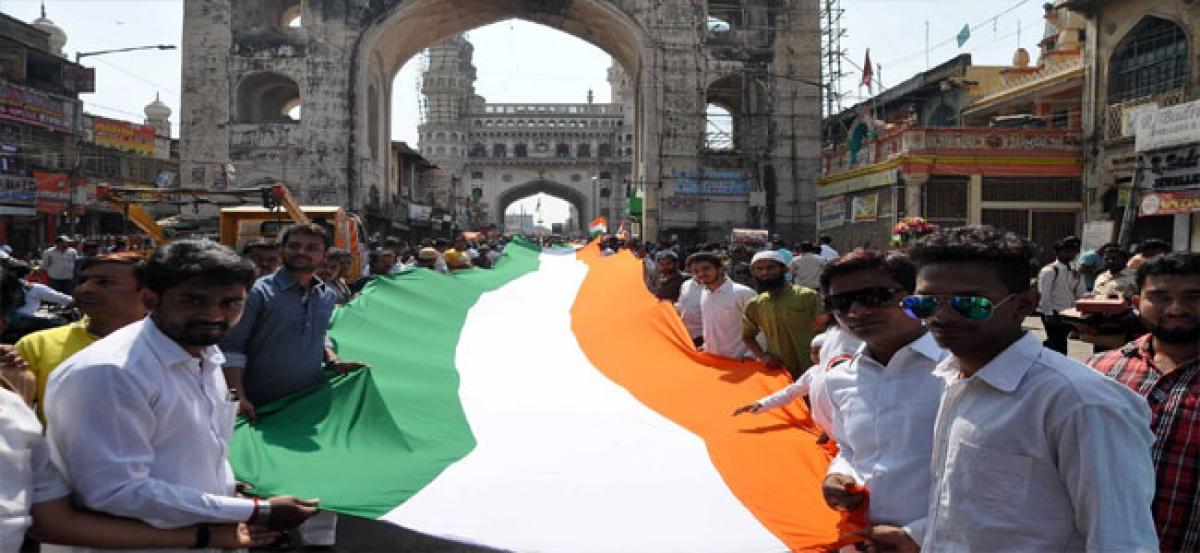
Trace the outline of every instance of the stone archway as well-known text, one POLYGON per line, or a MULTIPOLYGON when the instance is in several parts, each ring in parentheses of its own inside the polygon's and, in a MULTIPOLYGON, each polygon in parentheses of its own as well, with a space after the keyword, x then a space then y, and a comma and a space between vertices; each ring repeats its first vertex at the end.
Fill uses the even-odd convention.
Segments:
MULTIPOLYGON (((454 10, 448 12, 444 0, 411 0, 395 4, 375 17, 358 41, 352 66, 352 77, 356 91, 354 98, 365 98, 373 86, 390 90, 394 77, 407 62, 423 50, 447 38, 484 25, 514 18, 538 23, 577 37, 609 53, 630 77, 633 84, 633 146, 632 167, 648 175, 659 175, 658 158, 647 153, 659 150, 658 118, 645 116, 643 107, 657 104, 659 74, 648 70, 655 52, 654 45, 642 23, 627 11, 630 3, 619 0, 559 0, 550 2, 530 0, 464 0, 456 2, 454 10)), ((354 105, 352 109, 351 157, 365 157, 360 153, 369 149, 371 116, 363 105, 354 105)), ((646 191, 648 205, 655 205, 656 186, 646 191)), ((447 167, 438 162, 443 169, 466 176, 461 167, 447 167)), ((382 119, 390 122, 392 105, 386 104, 382 119)), ((360 186, 366 186, 371 175, 360 175, 360 186)), ((581 218, 591 211, 580 209, 581 218)), ((653 224, 646 226, 648 233, 653 231, 653 224)))
MULTIPOLYGON (((699 228, 711 238, 748 223, 752 195, 717 193, 719 201, 707 201, 679 188, 679 181, 711 169, 735 170, 752 176, 754 190, 761 191, 766 165, 774 168, 779 184, 777 203, 792 207, 780 213, 775 230, 790 237, 810 234, 815 222, 815 174, 820 165, 820 127, 821 89, 810 84, 820 80, 819 0, 785 0, 737 3, 746 22, 729 16, 731 29, 714 34, 706 26, 711 0, 379 0, 348 2, 279 0, 187 0, 184 5, 180 128, 181 186, 208 187, 224 185, 224 167, 233 163, 243 183, 269 177, 292 185, 300 202, 364 209, 372 185, 388 200, 398 200, 401 188, 389 153, 392 80, 402 65, 426 47, 473 28, 511 18, 525 19, 578 37, 611 54, 627 75, 628 95, 623 101, 635 113, 620 147, 633 150, 627 186, 642 196, 642 235, 650 239, 669 229, 699 228), (760 105, 745 107, 757 121, 738 153, 714 156, 703 149, 707 83, 735 73, 767 92, 760 105), (303 99, 303 116, 291 121, 272 117, 303 99), (285 76, 295 83, 258 81, 245 79, 265 72, 285 76), (289 26, 298 6, 301 25, 289 26)), ((444 208, 455 209, 463 191, 446 190, 444 208)), ((447 176, 451 183, 464 183, 459 173, 447 176)), ((466 144, 443 143, 448 152, 466 144)))
POLYGON ((503 221, 507 208, 519 200, 539 193, 543 193, 566 201, 574 207, 578 215, 577 222, 577 230, 586 231, 588 221, 588 215, 591 211, 587 195, 577 188, 558 183, 550 180, 538 179, 508 188, 498 194, 494 203, 496 221, 503 221))

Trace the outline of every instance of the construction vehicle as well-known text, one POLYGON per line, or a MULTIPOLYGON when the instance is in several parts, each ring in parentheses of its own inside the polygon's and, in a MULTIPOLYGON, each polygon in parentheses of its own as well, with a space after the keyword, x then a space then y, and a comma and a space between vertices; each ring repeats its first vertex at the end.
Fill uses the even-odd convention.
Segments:
POLYGON ((121 188, 104 185, 97 186, 97 198, 111 203, 131 222, 153 239, 156 245, 168 243, 173 236, 142 208, 142 204, 161 203, 228 206, 220 208, 219 223, 219 242, 238 251, 249 242, 256 239, 274 239, 283 228, 292 224, 305 224, 314 222, 322 226, 332 238, 333 246, 350 251, 354 261, 344 278, 350 282, 360 275, 367 246, 363 242, 365 235, 361 219, 340 206, 299 206, 286 186, 278 184, 266 187, 230 190, 133 188, 121 188))

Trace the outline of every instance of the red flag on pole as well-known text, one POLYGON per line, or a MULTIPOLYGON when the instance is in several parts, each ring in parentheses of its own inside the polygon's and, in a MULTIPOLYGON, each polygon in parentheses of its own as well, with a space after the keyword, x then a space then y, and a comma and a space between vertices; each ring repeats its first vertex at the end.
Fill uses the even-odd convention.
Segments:
POLYGON ((868 89, 869 92, 873 90, 873 79, 874 71, 870 56, 869 47, 866 52, 866 55, 863 67, 861 85, 865 85, 868 89))

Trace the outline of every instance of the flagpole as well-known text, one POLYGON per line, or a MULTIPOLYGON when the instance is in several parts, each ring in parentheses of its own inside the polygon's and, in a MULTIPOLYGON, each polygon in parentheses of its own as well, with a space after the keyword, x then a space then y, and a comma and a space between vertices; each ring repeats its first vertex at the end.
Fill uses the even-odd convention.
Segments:
POLYGON ((925 22, 925 58, 926 62, 927 70, 930 69, 930 24, 927 19, 925 22))

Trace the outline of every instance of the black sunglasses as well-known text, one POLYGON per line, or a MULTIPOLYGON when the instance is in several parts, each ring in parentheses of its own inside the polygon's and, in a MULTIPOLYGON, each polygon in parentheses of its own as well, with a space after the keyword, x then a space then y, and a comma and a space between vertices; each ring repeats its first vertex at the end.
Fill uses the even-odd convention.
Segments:
POLYGON ((855 303, 867 308, 876 308, 888 304, 897 305, 898 301, 894 298, 899 289, 884 287, 870 287, 839 294, 827 296, 824 301, 825 308, 831 312, 840 313, 848 312, 855 303))

